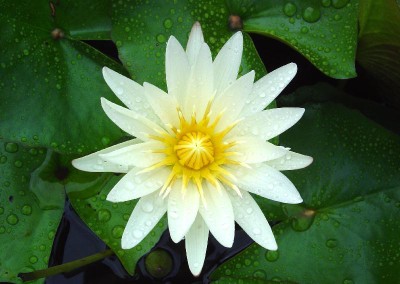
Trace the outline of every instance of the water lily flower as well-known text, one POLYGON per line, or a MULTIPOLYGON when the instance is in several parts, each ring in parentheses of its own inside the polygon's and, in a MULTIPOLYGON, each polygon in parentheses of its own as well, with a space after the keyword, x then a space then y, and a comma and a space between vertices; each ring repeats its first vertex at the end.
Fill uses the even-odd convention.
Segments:
POLYGON ((104 111, 115 124, 135 138, 73 161, 73 165, 78 169, 91 172, 107 172, 126 173, 108 194, 107 201, 120 202, 140 198, 127 223, 121 241, 122 248, 127 249, 134 247, 150 232, 167 211, 170 236, 175 243, 184 239, 189 267, 194 275, 200 274, 205 258, 209 232, 225 247, 231 247, 234 242, 235 220, 253 240, 266 249, 277 250, 277 244, 268 222, 250 193, 284 203, 301 203, 302 199, 294 184, 279 171, 299 169, 308 166, 312 161, 311 157, 292 152, 287 148, 267 142, 294 125, 304 113, 303 108, 280 108, 264 110, 293 78, 297 70, 296 64, 290 63, 270 73, 254 83, 254 70, 237 79, 243 48, 243 34, 238 32, 231 36, 213 61, 209 46, 205 43, 200 25, 196 23, 193 27, 185 51, 173 35, 168 39, 166 50, 166 78, 168 93, 149 83, 139 84, 105 67, 103 71, 104 79, 126 108, 102 98, 101 103, 104 111))

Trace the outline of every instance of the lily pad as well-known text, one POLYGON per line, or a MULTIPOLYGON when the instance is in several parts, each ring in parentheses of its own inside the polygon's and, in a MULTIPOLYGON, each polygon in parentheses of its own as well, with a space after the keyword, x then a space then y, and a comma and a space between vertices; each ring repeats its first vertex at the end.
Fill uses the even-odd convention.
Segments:
MULTIPOLYGON (((135 1, 122 1, 113 3, 112 16, 113 27, 112 32, 112 38, 118 48, 120 59, 135 81, 142 83, 146 81, 165 89, 165 55, 166 43, 171 35, 175 36, 181 44, 185 47, 188 40, 188 35, 193 24, 198 20, 201 24, 205 40, 209 45, 214 57, 224 44, 234 33, 228 26, 229 11, 224 1, 149 1, 145 2, 135 1)), ((240 76, 255 69, 257 79, 265 75, 266 71, 249 36, 244 33, 244 48, 240 76)))
POLYGON ((2 44, 2 51, 0 55, 0 98, 2 102, 0 108, 0 138, 30 146, 39 146, 48 147, 63 153, 86 153, 105 147, 112 141, 122 136, 122 132, 115 128, 100 108, 100 97, 103 96, 115 101, 115 97, 104 82, 101 73, 101 67, 107 66, 123 73, 123 69, 112 60, 77 39, 103 37, 107 26, 104 22, 104 8, 99 10, 93 8, 95 4, 82 5, 87 1, 66 7, 66 2, 56 3, 45 1, 33 1, 18 2, 1 0, 0 5, 0 40, 2 44), (73 14, 79 16, 90 10, 92 6, 91 17, 81 17, 87 19, 82 22, 75 21, 68 15, 73 14), (97 126, 90 125, 87 121, 95 121, 97 126), (96 17, 97 21, 90 21, 96 17))
POLYGON ((145 239, 132 249, 127 250, 121 248, 121 237, 127 222, 138 200, 134 200, 121 203, 114 203, 106 201, 106 197, 114 185, 119 181, 120 177, 112 174, 91 174, 80 172, 71 168, 71 170, 66 187, 67 193, 73 207, 81 218, 91 230, 109 246, 116 254, 121 261, 128 273, 133 274, 135 270, 137 261, 153 247, 167 227, 167 222, 165 217, 161 219, 155 227, 145 239))
POLYGON ((289 146, 297 151, 314 157, 314 163, 309 167, 300 171, 285 172, 299 190, 304 200, 303 204, 281 206, 286 215, 282 222, 273 228, 277 239, 279 249, 275 252, 266 250, 254 244, 232 259, 222 265, 210 277, 220 283, 239 283, 245 279, 257 279, 267 284, 270 280, 292 281, 296 283, 395 283, 400 277, 400 260, 398 252, 400 221, 397 217, 400 211, 400 138, 365 117, 358 112, 334 103, 306 105, 305 117, 294 127, 280 136, 282 145, 289 146))
MULTIPOLYGON (((23 283, 18 274, 22 272, 27 272, 47 268, 55 234, 64 210, 64 189, 55 176, 44 171, 45 166, 52 161, 53 153, 44 149, 28 148, 16 143, 6 143, 1 140, 0 147, 0 252, 0 281, 16 283, 23 283)), ((44 279, 35 281, 35 283, 43 283, 44 279)))
POLYGON ((298 51, 319 69, 328 76, 339 79, 355 77, 355 57, 357 45, 357 32, 358 0, 324 0, 320 1, 302 0, 278 1, 274 0, 258 1, 244 1, 232 0, 227 2, 230 12, 242 18, 244 31, 251 33, 257 33, 280 40, 298 51))
POLYGON ((360 2, 360 22, 359 43, 357 53, 357 60, 381 85, 378 91, 385 96, 388 101, 400 108, 400 97, 398 91, 400 87, 400 24, 400 9, 398 3, 394 0, 381 1, 365 0, 360 2))

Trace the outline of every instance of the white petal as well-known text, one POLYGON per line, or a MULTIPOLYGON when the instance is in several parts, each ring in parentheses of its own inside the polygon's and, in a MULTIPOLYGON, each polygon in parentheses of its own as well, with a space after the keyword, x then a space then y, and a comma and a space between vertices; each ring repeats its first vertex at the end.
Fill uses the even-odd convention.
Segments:
POLYGON ((111 163, 107 161, 100 157, 101 154, 105 154, 120 149, 133 145, 141 141, 137 139, 133 139, 110 147, 96 152, 80 158, 76 159, 72 161, 72 165, 76 168, 83 171, 92 172, 107 172, 124 173, 128 172, 129 169, 127 165, 123 165, 111 163))
POLYGON ((197 56, 203 43, 204 43, 204 39, 202 31, 199 22, 196 22, 193 26, 189 36, 189 39, 187 44, 186 51, 190 65, 192 66, 195 64, 197 56))
POLYGON ((224 111, 223 115, 217 126, 217 130, 222 130, 232 123, 238 118, 239 114, 244 106, 249 93, 251 92, 254 80, 255 72, 251 71, 232 83, 221 95, 216 98, 212 108, 212 121, 220 112, 224 111))
POLYGON ((266 162, 268 165, 280 171, 285 170, 294 170, 304 168, 311 164, 313 160, 313 158, 312 157, 293 152, 289 151, 288 153, 280 158, 266 162))
POLYGON ((253 90, 246 101, 247 103, 243 109, 241 115, 242 117, 247 116, 262 110, 274 100, 289 83, 293 78, 297 71, 297 65, 294 63, 290 63, 269 73, 259 80, 254 84, 253 90))
POLYGON ((217 95, 221 93, 231 84, 236 80, 238 74, 239 68, 241 62, 243 47, 243 36, 241 32, 237 32, 227 41, 218 54, 215 59, 214 64, 215 88, 217 95))
POLYGON ((187 55, 180 44, 175 37, 171 36, 167 42, 166 55, 166 78, 168 89, 168 93, 176 98, 179 104, 183 106, 184 99, 186 95, 187 85, 188 80, 190 72, 190 67, 187 55))
POLYGON ((213 95, 214 84, 213 65, 212 61, 211 52, 207 44, 203 43, 199 52, 198 57, 194 65, 191 70, 190 81, 189 79, 188 90, 185 102, 185 106, 183 110, 186 118, 189 119, 194 111, 195 111, 198 122, 203 116, 203 115, 208 103, 211 99, 213 95))
POLYGON ((230 151, 236 152, 239 154, 231 158, 247 164, 260 163, 266 161, 273 160, 282 157, 289 151, 285 148, 280 146, 276 146, 271 143, 267 142, 256 137, 248 136, 241 137, 237 137, 236 142, 240 143, 232 147, 230 151))
POLYGON ((168 225, 170 233, 171 239, 177 244, 186 234, 189 230, 193 223, 197 215, 199 206, 199 194, 197 188, 192 184, 194 183, 189 183, 186 189, 184 195, 181 189, 182 182, 176 181, 173 186, 168 198, 168 225))
POLYGON ((304 113, 304 108, 277 108, 275 109, 271 109, 260 112, 247 117, 242 121, 238 123, 234 129, 227 135, 227 137, 244 136, 254 136, 258 137, 263 140, 268 140, 282 133, 294 125, 301 118, 304 113))
POLYGON ((136 199, 149 194, 161 188, 164 182, 167 178, 170 172, 168 169, 164 168, 157 169, 153 171, 139 174, 140 175, 136 174, 143 169, 138 168, 134 168, 127 173, 112 189, 107 196, 107 200, 113 202, 122 202, 134 199, 136 199))
POLYGON ((154 121, 158 121, 158 119, 154 112, 150 109, 145 107, 146 105, 146 100, 143 87, 134 81, 104 66, 103 70, 103 76, 106 82, 110 88, 121 101, 130 109, 142 115, 150 120, 154 121))
POLYGON ((145 141, 149 140, 148 134, 157 135, 160 133, 166 133, 163 129, 153 122, 138 114, 128 109, 124 108, 109 101, 102 97, 101 99, 102 106, 108 117, 119 127, 126 132, 145 141))
POLYGON ((236 184, 239 188, 261 196, 276 201, 292 204, 300 203, 303 201, 299 193, 293 184, 285 175, 265 164, 254 164, 251 169, 240 167, 234 173, 238 180, 236 184))
POLYGON ((277 244, 274 236, 270 226, 263 213, 257 204, 248 192, 241 190, 242 197, 239 197, 238 194, 232 191, 229 192, 229 196, 231 200, 235 218, 235 220, 248 235, 256 242, 261 246, 269 250, 277 250, 277 244))
POLYGON ((158 192, 153 193, 145 196, 140 199, 134 209, 128 221, 122 236, 121 245, 122 249, 129 249, 135 246, 143 240, 154 227, 165 213, 167 209, 167 202, 160 196, 158 192))
POLYGON ((202 269, 204 262, 207 248, 209 231, 202 217, 198 214, 193 224, 188 232, 185 237, 185 244, 186 252, 189 268, 194 276, 198 276, 202 269))
POLYGON ((154 111, 160 119, 164 125, 169 124, 176 127, 179 126, 179 119, 177 109, 178 105, 174 96, 169 95, 157 87, 151 84, 144 83, 145 94, 148 101, 154 111))
POLYGON ((161 161, 165 158, 165 154, 157 153, 152 153, 152 150, 156 150, 165 148, 165 144, 161 142, 157 141, 149 141, 125 147, 111 152, 98 155, 103 159, 112 163, 143 168, 151 166, 161 161))
POLYGON ((210 231, 217 240, 222 245, 226 247, 231 247, 233 243, 234 239, 234 219, 232 206, 229 198, 224 187, 221 184, 221 190, 219 191, 213 186, 207 183, 207 186, 204 187, 204 196, 206 203, 206 209, 201 202, 199 210, 210 231))

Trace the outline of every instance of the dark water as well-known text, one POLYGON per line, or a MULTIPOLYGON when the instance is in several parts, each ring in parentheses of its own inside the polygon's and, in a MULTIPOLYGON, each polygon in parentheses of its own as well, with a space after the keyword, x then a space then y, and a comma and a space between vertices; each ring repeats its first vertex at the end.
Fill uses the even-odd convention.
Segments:
MULTIPOLYGON (((162 249, 169 253, 173 262, 172 270, 165 277, 158 279, 154 278, 146 271, 145 262, 146 255, 142 257, 138 263, 136 270, 136 275, 133 277, 127 274, 117 257, 113 256, 107 258, 102 261, 95 263, 72 272, 53 276, 47 279, 45 283, 49 284, 112 283, 196 283, 208 283, 208 276, 219 264, 242 250, 252 243, 251 239, 238 227, 236 231, 235 240, 233 247, 229 249, 222 247, 210 234, 206 260, 201 276, 194 278, 188 268, 185 252, 184 240, 177 244, 173 243, 169 236, 168 230, 164 233, 154 249, 162 249)), ((56 236, 49 266, 57 265, 97 253, 108 248, 83 222, 75 212, 69 202, 67 201, 64 215, 56 236)))

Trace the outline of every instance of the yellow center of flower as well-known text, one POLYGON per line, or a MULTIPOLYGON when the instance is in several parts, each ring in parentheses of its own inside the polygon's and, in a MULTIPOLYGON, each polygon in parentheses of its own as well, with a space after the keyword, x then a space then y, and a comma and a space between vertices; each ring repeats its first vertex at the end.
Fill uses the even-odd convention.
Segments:
POLYGON ((186 134, 180 139, 178 143, 174 148, 180 164, 194 170, 199 170, 208 165, 214 161, 214 148, 210 136, 201 132, 191 132, 186 134))
POLYGON ((216 127, 223 113, 219 114, 211 123, 211 103, 210 101, 201 120, 197 121, 194 112, 192 115, 190 121, 186 120, 181 110, 178 109, 179 122, 179 127, 170 126, 171 132, 149 137, 163 143, 165 148, 155 150, 152 152, 165 154, 165 158, 160 162, 146 169, 141 172, 147 172, 162 167, 167 167, 171 168, 170 174, 161 189, 160 194, 167 196, 173 185, 178 178, 182 181, 182 193, 186 191, 189 181, 195 184, 205 205, 203 186, 205 181, 209 183, 219 190, 221 182, 241 194, 234 183, 236 179, 226 167, 230 165, 238 165, 242 163, 230 158, 230 157, 239 153, 229 150, 237 143, 225 141, 225 137, 237 123, 236 121, 222 130, 217 131, 216 127))

